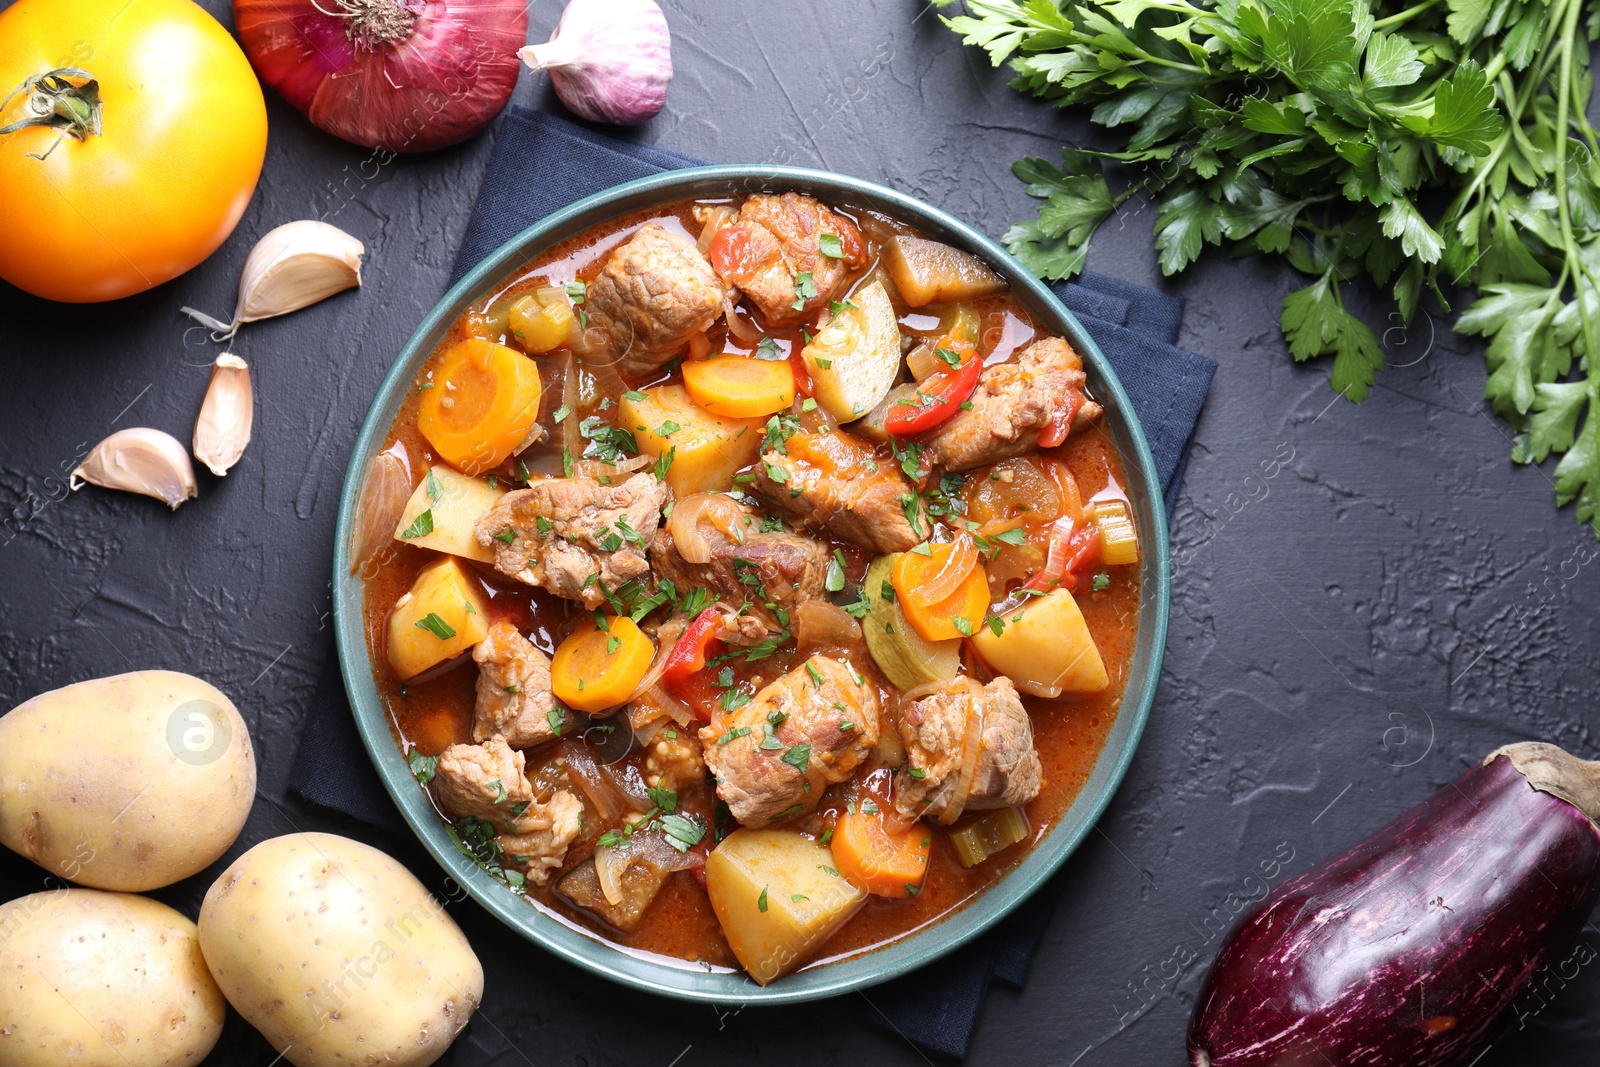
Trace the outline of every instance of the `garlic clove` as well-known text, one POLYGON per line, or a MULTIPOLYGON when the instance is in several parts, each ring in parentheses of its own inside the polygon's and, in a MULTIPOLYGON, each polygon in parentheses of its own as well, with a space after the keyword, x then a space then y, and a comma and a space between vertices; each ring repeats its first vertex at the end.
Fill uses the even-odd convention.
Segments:
POLYGON ((365 249, 361 241, 336 227, 318 220, 302 220, 281 225, 262 237, 247 258, 242 274, 233 320, 225 323, 187 306, 181 311, 228 338, 232 336, 242 324, 294 312, 349 288, 361 286, 360 268, 365 249))
POLYGON ((543 45, 524 46, 517 54, 532 70, 549 72, 554 90, 565 106, 583 119, 627 125, 645 122, 663 109, 672 75, 671 36, 666 17, 654 0, 570 0, 551 39, 543 45))
POLYGON ((224 476, 237 463, 250 440, 253 422, 253 390, 248 366, 243 359, 231 353, 224 353, 215 360, 208 388, 195 424, 192 442, 194 456, 218 476, 224 476))
POLYGON ((163 501, 175 510, 182 502, 198 495, 196 476, 187 452, 177 440, 163 431, 147 428, 131 428, 116 432, 96 445, 69 477, 69 488, 75 491, 84 483, 147 495, 163 501))

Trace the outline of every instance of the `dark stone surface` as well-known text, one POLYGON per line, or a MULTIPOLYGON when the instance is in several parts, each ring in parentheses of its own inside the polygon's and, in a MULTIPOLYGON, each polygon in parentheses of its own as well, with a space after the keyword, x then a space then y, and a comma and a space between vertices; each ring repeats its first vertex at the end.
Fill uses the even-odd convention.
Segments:
MULTIPOLYGON (((1177 572, 1165 677, 1139 757, 1106 818, 1070 863, 1072 882, 1022 992, 995 990, 970 1053, 972 1063, 1180 1064, 1187 1015, 1219 928, 1262 887, 1353 841, 1505 741, 1539 737, 1594 758, 1600 582, 1592 537, 1552 507, 1548 474, 1509 463, 1507 429, 1486 411, 1480 350, 1453 338, 1441 311, 1385 338, 1393 363, 1363 406, 1334 399, 1324 366, 1294 367, 1276 329, 1277 305, 1293 278, 1277 265, 1209 256, 1181 280, 1163 282, 1150 249, 1151 212, 1131 210, 1097 236, 1089 266, 1136 282, 1166 285, 1190 299, 1182 343, 1221 362, 1174 525, 1177 572)), ((84 678, 147 666, 191 670, 230 692, 248 720, 259 752, 260 800, 230 858, 261 839, 305 827, 371 835, 285 799, 283 785, 326 645, 332 528, 348 450, 382 373, 426 308, 440 295, 490 141, 362 171, 367 153, 320 134, 279 101, 270 99, 271 144, 259 191, 238 233, 200 269, 147 295, 100 308, 54 307, 0 285, 0 397, 6 398, 0 490, 0 704, 84 678), (322 214, 367 242, 366 288, 291 317, 247 327, 233 347, 252 363, 259 403, 254 444, 225 482, 202 473, 200 497, 172 515, 155 502, 92 489, 68 496, 63 479, 84 450, 114 428, 149 424, 187 439, 217 347, 177 314, 184 303, 222 314, 231 307, 241 263, 257 237, 278 223, 322 214)), ((712 160, 818 165, 894 185, 997 233, 1032 209, 1007 167, 1021 153, 1049 155, 1084 128, 1071 117, 1018 97, 978 51, 963 48, 914 0, 758 4, 669 1, 678 70, 668 110, 638 136, 712 160)), ((488 970, 487 1004, 445 1062, 455 1065, 922 1062, 906 1041, 834 1009, 716 1010, 631 993, 567 967, 508 935, 471 902, 452 905, 488 970)), ((1590 1064, 1600 1032, 1600 970, 1590 967, 1481 1061, 1482 1066, 1590 1064)), ((210 1064, 266 1064, 276 1055, 235 1016, 210 1064)), ((43 888, 45 873, 8 855, 0 863, 6 897, 43 888)), ((439 871, 409 842, 375 841, 407 858, 436 893, 446 892, 439 871)), ((205 873, 157 895, 192 914, 212 877, 205 873)), ((516 100, 549 104, 545 83, 525 76, 516 100)), ((559 5, 534 8, 532 37, 546 37, 559 5)))

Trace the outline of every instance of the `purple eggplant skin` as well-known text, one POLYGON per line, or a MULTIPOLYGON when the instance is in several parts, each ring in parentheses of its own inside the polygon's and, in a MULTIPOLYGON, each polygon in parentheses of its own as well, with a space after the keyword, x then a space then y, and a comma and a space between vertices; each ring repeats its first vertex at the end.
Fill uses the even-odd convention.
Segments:
POLYGON ((1201 991, 1187 1038, 1192 1067, 1462 1067, 1481 1054, 1511 1015, 1507 1010, 1530 978, 1560 955, 1578 936, 1600 893, 1600 763, 1585 762, 1551 745, 1524 742, 1497 752, 1351 849, 1287 881, 1243 916, 1224 942, 1201 991))

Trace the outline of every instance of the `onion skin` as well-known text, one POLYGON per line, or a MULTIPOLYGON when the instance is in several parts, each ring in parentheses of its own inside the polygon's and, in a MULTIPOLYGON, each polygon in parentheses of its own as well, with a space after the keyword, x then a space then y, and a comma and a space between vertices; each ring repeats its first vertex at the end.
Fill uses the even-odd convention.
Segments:
MULTIPOLYGON (((321 129, 350 143, 391 152, 425 152, 456 144, 479 133, 505 108, 521 70, 517 52, 526 39, 528 16, 524 0, 398 0, 417 14, 408 38, 369 49, 350 37, 350 19, 328 14, 309 0, 234 0, 235 23, 241 44, 261 78, 321 129)), ((320 8, 338 11, 338 0, 320 0, 320 8)))
POLYGON ((1492 1040, 1524 985, 1543 967, 1556 961, 1579 934, 1600 892, 1600 828, 1575 802, 1592 812, 1600 768, 1545 744, 1509 745, 1346 852, 1287 881, 1242 918, 1223 945, 1200 994, 1187 1041, 1192 1067, 1279 1067, 1367 1064, 1377 1067, 1466 1067, 1492 1040))

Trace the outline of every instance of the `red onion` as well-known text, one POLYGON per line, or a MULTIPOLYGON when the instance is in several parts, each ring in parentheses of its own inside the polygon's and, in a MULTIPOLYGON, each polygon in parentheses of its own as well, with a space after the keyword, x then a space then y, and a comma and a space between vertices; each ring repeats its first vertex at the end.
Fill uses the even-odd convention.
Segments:
POLYGON ((528 18, 524 0, 234 0, 235 26, 246 53, 263 80, 321 129, 354 144, 396 152, 425 152, 463 141, 485 128, 506 105, 519 73, 517 49, 525 42, 528 18))

